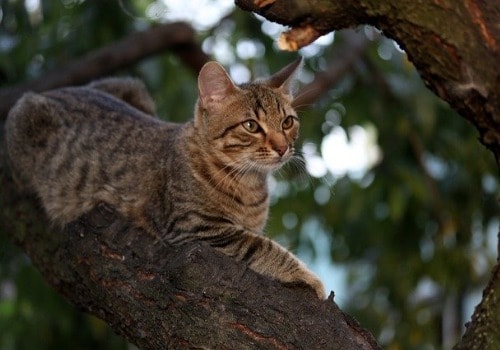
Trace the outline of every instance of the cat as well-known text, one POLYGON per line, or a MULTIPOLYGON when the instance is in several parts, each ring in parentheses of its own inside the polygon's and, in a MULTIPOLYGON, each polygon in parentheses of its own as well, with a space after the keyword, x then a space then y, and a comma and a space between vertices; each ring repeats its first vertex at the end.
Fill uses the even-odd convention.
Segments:
POLYGON ((38 94, 26 93, 10 111, 5 125, 7 152, 14 177, 38 195, 48 216, 53 222, 62 226, 74 220, 102 202, 116 209, 135 224, 173 245, 195 240, 204 241, 217 250, 247 264, 254 271, 285 283, 299 283, 309 285, 322 300, 326 297, 322 282, 291 253, 262 234, 268 216, 269 196, 267 185, 268 176, 293 157, 299 126, 297 114, 292 107, 293 96, 291 87, 301 63, 300 58, 265 80, 236 85, 221 65, 215 62, 205 63, 198 76, 198 98, 193 119, 183 124, 165 122, 154 116, 155 104, 141 81, 131 78, 109 78, 96 81, 86 86, 61 88, 38 94))

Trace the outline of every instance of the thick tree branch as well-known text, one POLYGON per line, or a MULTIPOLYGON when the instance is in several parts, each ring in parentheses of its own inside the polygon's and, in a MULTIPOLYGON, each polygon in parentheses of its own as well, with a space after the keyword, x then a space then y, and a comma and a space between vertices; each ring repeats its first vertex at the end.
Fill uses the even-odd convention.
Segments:
POLYGON ((174 248, 155 243, 155 238, 131 226, 126 220, 107 208, 99 207, 84 217, 70 224, 63 230, 45 230, 49 225, 31 197, 24 197, 16 191, 4 168, 0 173, 0 207, 5 208, 0 214, 0 223, 26 251, 49 283, 69 300, 84 310, 105 320, 118 333, 142 349, 327 349, 377 349, 378 347, 370 334, 360 328, 358 324, 338 308, 332 299, 325 301, 318 300, 313 291, 300 286, 286 286, 252 272, 243 264, 217 253, 208 246, 197 244, 174 248), (14 222, 13 217, 21 218, 14 222))
POLYGON ((195 42, 195 31, 186 23, 179 22, 159 25, 144 31, 132 34, 125 38, 95 51, 56 70, 45 74, 38 79, 6 88, 0 89, 0 120, 5 119, 8 111, 18 98, 27 91, 38 92, 65 86, 78 85, 84 84, 97 78, 112 74, 118 70, 132 65, 149 56, 168 50, 180 56, 181 60, 194 71, 198 72, 204 64, 208 61, 208 57, 195 42))

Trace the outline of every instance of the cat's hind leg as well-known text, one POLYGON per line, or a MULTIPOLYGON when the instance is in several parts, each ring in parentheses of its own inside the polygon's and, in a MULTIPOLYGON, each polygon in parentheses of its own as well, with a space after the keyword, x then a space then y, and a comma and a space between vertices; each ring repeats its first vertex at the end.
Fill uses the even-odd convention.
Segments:
POLYGON ((58 115, 58 106, 55 105, 54 101, 40 94, 32 93, 26 93, 19 99, 9 113, 5 123, 5 138, 8 162, 16 181, 21 187, 25 187, 26 183, 32 184, 33 177, 37 172, 35 166, 37 158, 41 151, 47 147, 49 138, 61 127, 61 120, 54 116, 58 115))
POLYGON ((150 115, 154 116, 156 112, 156 106, 153 100, 142 81, 138 79, 129 77, 121 78, 114 77, 112 78, 105 78, 92 82, 87 86, 105 92, 114 96, 140 110, 150 115))

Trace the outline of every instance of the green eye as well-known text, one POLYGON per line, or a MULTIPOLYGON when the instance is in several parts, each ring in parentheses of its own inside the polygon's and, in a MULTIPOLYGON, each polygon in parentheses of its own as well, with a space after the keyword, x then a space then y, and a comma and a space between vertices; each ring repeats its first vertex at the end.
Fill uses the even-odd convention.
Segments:
POLYGON ((242 123, 242 124, 245 129, 249 132, 254 133, 258 132, 260 128, 259 124, 256 121, 252 120, 248 120, 242 123))
POLYGON ((282 128, 285 129, 289 129, 294 125, 294 121, 295 117, 290 115, 282 122, 282 128))

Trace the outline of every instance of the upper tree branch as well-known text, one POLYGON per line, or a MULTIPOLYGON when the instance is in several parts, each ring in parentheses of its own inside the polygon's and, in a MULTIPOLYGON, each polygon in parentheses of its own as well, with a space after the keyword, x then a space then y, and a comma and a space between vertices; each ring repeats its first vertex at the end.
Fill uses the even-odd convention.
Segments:
POLYGON ((396 40, 406 52, 427 85, 461 114, 475 125, 479 131, 481 142, 493 151, 498 163, 500 159, 500 71, 497 66, 500 61, 499 45, 500 33, 500 7, 496 1, 484 1, 464 0, 460 1, 430 0, 416 2, 412 0, 386 1, 359 0, 351 1, 295 0, 236 0, 237 4, 244 9, 256 12, 270 20, 293 27, 280 38, 282 46, 289 49, 296 49, 308 44, 319 36, 334 30, 366 24, 374 25, 380 29, 388 36, 396 40))
POLYGON ((195 32, 188 24, 180 22, 154 26, 147 30, 129 35, 123 39, 95 51, 56 70, 44 74, 40 78, 0 90, 0 120, 4 119, 8 111, 18 98, 27 91, 38 92, 65 86, 84 84, 94 79, 114 73, 118 70, 132 65, 149 56, 168 50, 180 56, 183 62, 194 71, 198 72, 204 64, 208 61, 208 57, 195 42, 195 32))

